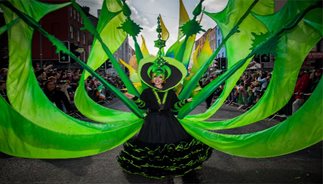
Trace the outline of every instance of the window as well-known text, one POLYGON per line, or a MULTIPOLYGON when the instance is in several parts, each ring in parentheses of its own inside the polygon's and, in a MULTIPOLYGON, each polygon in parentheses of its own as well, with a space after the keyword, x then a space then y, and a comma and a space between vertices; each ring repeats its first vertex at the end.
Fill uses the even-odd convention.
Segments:
POLYGON ((73 17, 73 11, 71 7, 69 9, 69 13, 70 17, 73 17))
POLYGON ((69 29, 70 33, 70 38, 73 39, 74 37, 74 31, 72 26, 70 26, 70 31, 69 29))
POLYGON ((81 34, 83 35, 82 42, 83 40, 83 44, 86 44, 86 34, 85 33, 81 34))
POLYGON ((85 61, 86 61, 86 53, 84 51, 82 54, 82 60, 85 61))
POLYGON ((76 12, 74 8, 73 11, 73 18, 76 19, 76 12))
POLYGON ((80 42, 80 33, 77 29, 77 33, 76 31, 77 35, 77 41, 80 42))
POLYGON ((83 36, 82 31, 78 34, 80 35, 79 38, 80 36, 79 40, 80 38, 79 42, 82 43, 83 43, 83 36))

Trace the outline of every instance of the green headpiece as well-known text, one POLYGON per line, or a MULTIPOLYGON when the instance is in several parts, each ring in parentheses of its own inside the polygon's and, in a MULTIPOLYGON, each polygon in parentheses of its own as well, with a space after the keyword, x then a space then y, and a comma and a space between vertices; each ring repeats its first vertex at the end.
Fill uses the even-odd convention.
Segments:
POLYGON ((162 30, 160 22, 160 16, 158 16, 157 21, 157 27, 156 31, 158 32, 158 38, 155 42, 155 47, 159 48, 158 54, 156 60, 155 60, 153 65, 148 68, 147 73, 151 78, 153 73, 157 74, 161 74, 166 77, 164 78, 167 79, 171 74, 171 70, 166 64, 166 60, 162 58, 162 48, 165 47, 165 40, 163 40, 161 34, 162 30))
POLYGON ((161 34, 162 30, 160 22, 160 15, 157 20, 158 20, 158 23, 156 31, 158 32, 158 38, 155 42, 155 47, 159 48, 158 55, 155 57, 148 57, 141 60, 139 66, 139 71, 141 80, 147 85, 153 88, 155 86, 151 83, 151 79, 153 74, 162 75, 165 77, 165 83, 162 90, 165 91, 175 87, 176 86, 183 80, 187 73, 185 66, 180 62, 172 58, 166 57, 163 56, 163 52, 162 50, 165 46, 166 41, 162 39, 162 35, 161 34))
POLYGON ((160 75, 160 74, 164 76, 165 78, 166 79, 170 77, 171 73, 171 69, 166 65, 166 61, 161 57, 157 57, 157 58, 154 62, 154 64, 149 67, 147 71, 147 75, 151 77, 152 79, 152 74, 155 74, 153 73, 160 75))

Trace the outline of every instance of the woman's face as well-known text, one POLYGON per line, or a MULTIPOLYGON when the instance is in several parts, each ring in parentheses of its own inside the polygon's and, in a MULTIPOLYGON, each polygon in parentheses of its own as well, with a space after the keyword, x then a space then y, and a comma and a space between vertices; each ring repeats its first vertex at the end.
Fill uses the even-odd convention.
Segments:
POLYGON ((54 81, 49 81, 46 85, 48 91, 53 91, 56 87, 56 85, 54 81))
POLYGON ((164 80, 164 79, 163 75, 153 75, 152 81, 155 85, 159 85, 163 84, 164 80))

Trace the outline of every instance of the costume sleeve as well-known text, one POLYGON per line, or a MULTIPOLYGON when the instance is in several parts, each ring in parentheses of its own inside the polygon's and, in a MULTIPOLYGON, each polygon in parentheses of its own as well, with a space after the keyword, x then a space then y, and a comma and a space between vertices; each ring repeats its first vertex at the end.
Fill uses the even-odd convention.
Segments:
POLYGON ((178 112, 181 108, 182 107, 187 103, 187 100, 186 99, 182 100, 179 100, 175 92, 174 91, 170 91, 170 94, 168 94, 172 97, 170 97, 172 102, 170 103, 173 104, 172 107, 172 111, 174 112, 178 112))
POLYGON ((188 104, 187 99, 183 99, 185 100, 181 100, 175 103, 172 110, 175 112, 178 112, 182 106, 183 107, 187 102, 188 104))
POLYGON ((136 96, 132 99, 140 109, 146 109, 147 107, 147 102, 149 98, 149 91, 150 90, 146 89, 141 93, 140 97, 136 97, 136 96))
POLYGON ((144 101, 139 98, 135 96, 132 100, 135 102, 138 107, 138 108, 143 109, 147 108, 146 107, 146 105, 145 101, 144 101))

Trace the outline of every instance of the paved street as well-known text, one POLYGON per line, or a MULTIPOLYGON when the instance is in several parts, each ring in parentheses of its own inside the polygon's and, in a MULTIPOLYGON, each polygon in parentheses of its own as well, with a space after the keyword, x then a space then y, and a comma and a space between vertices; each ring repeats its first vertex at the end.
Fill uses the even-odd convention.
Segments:
MULTIPOLYGON (((160 180, 151 180, 140 176, 124 174, 115 159, 122 147, 120 146, 110 151, 94 156, 76 159, 62 159, 56 160, 34 159, 23 159, 4 155, 0 155, 0 179, 1 183, 47 183, 51 184, 56 183, 118 183, 122 184, 137 183, 169 183, 174 182, 175 184, 195 182, 204 183, 294 183, 298 184, 313 183, 322 183, 322 142, 307 149, 288 155, 274 158, 262 159, 254 159, 242 158, 225 154, 215 150, 209 160, 205 162, 202 169, 197 171, 196 175, 186 179, 180 177, 172 179, 174 181, 160 180)), ((236 107, 224 105, 216 115, 211 119, 224 119, 236 116, 242 113, 236 107)), ((278 122, 265 120, 260 123, 237 129, 232 132, 239 132, 237 133, 259 130, 277 123, 278 122)), ((125 109, 120 102, 116 101, 110 106, 117 109, 125 109)), ((206 106, 203 104, 194 111, 194 113, 201 112, 206 106)))

